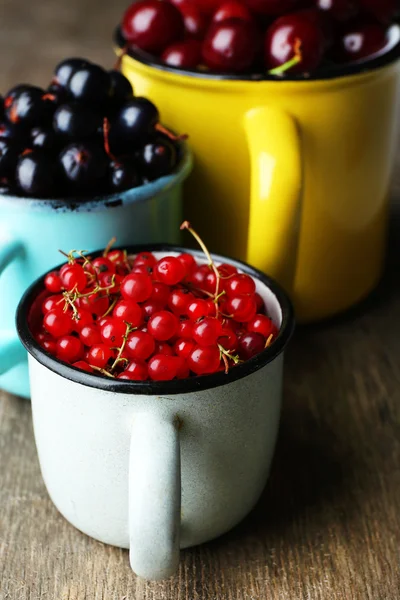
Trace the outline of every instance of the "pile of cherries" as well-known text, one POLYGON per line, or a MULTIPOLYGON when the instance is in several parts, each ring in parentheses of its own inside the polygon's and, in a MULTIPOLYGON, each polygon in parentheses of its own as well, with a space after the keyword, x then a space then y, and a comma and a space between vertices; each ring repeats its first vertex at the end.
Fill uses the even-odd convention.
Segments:
POLYGON ((106 71, 100 66, 80 58, 70 58, 63 61, 56 67, 53 78, 47 90, 31 85, 18 85, 7 92, 3 100, 0 96, 0 192, 37 198, 57 198, 61 196, 84 199, 118 192, 141 185, 170 173, 178 163, 180 147, 175 136, 166 130, 159 122, 159 114, 155 105, 144 97, 135 97, 131 84, 117 69, 106 71))
POLYGON ((123 17, 120 30, 128 49, 145 51, 167 65, 184 69, 210 70, 221 73, 266 73, 281 75, 285 73, 310 74, 324 64, 342 64, 365 59, 384 49, 388 43, 388 29, 398 16, 400 5, 399 0, 138 0, 130 6, 123 17))
MULTIPOLYGON (((256 355, 273 342, 278 333, 277 327, 267 315, 263 300, 257 292, 254 280, 230 264, 215 265, 201 241, 209 262, 199 264, 190 253, 157 257, 152 252, 141 252, 135 256, 129 256, 126 251, 107 248, 102 256, 92 259, 79 252, 70 254, 66 263, 59 270, 48 273, 44 280, 45 288, 40 314, 31 327, 37 341, 47 352, 81 370, 109 377, 136 381, 178 379, 224 371, 228 372, 229 368, 256 355)), ((198 238, 186 221, 182 227, 187 228, 198 238)))

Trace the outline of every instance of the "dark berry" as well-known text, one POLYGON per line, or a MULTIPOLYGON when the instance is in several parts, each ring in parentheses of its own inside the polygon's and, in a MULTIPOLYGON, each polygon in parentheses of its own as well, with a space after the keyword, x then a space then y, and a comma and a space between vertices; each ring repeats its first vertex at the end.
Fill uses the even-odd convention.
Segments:
POLYGON ((111 122, 110 133, 110 142, 112 151, 117 154, 128 153, 144 144, 149 134, 153 132, 154 128, 158 121, 159 117, 158 111, 154 104, 146 98, 140 97, 136 97, 124 105, 111 122))
POLYGON ((56 134, 52 128, 40 127, 41 126, 31 129, 31 144, 33 148, 41 148, 44 150, 51 150, 56 149, 59 145, 59 140, 56 135, 56 134))
POLYGON ((13 124, 5 120, 0 122, 0 138, 4 138, 11 139, 17 143, 22 146, 27 138, 27 132, 23 125, 20 123, 13 124))
POLYGON ((97 108, 105 105, 111 96, 112 91, 110 75, 101 67, 92 63, 80 68, 73 73, 67 85, 67 89, 71 95, 75 100, 83 102, 97 108))
POLYGON ((343 21, 347 20, 351 18, 357 14, 358 10, 357 2, 353 0, 316 0, 316 4, 317 8, 331 18, 339 21, 343 21))
POLYGON ((30 89, 32 86, 28 84, 19 84, 17 85, 12 88, 5 94, 4 99, 4 108, 8 108, 12 102, 14 98, 22 92, 30 89))
POLYGON ((125 13, 122 22, 122 33, 126 41, 135 46, 151 53, 157 54, 163 51, 167 46, 183 37, 184 29, 184 24, 182 15, 176 7, 168 2, 161 2, 158 0, 139 0, 131 5, 125 13))
POLYGON ((332 51, 335 58, 342 62, 348 62, 365 59, 383 49, 387 43, 385 28, 376 23, 363 23, 361 22, 347 27, 342 36, 337 39, 332 51))
POLYGON ((91 109, 82 103, 74 102, 61 105, 56 111, 53 120, 53 126, 56 133, 66 138, 75 139, 84 139, 92 136, 102 127, 102 119, 95 110, 91 109))
POLYGON ((90 63, 86 60, 81 58, 68 58, 59 63, 55 69, 54 74, 54 79, 51 81, 59 86, 66 88, 71 77, 78 69, 86 67, 90 63))
POLYGON ((13 175, 14 173, 18 158, 19 153, 16 149, 15 144, 9 139, 4 138, 0 138, 0 179, 7 178, 13 175))
POLYGON ((109 73, 111 84, 111 97, 113 104, 117 104, 121 105, 132 99, 134 95, 132 86, 130 82, 120 71, 114 70, 110 70, 109 73))
POLYGON ((162 140, 156 140, 156 141, 146 144, 140 154, 141 165, 144 176, 151 181, 168 174, 172 171, 176 163, 176 150, 172 143, 162 140))
POLYGON ((103 180, 107 173, 108 161, 107 157, 103 149, 92 143, 87 142, 85 143, 74 143, 69 145, 63 149, 60 155, 60 161, 62 173, 65 180, 74 192, 82 193, 94 191, 97 191, 97 187, 103 180))
POLYGON ((279 16, 284 14, 292 10, 299 3, 298 0, 247 0, 246 4, 251 11, 257 14, 269 16, 279 16))
POLYGON ((45 118, 48 105, 43 99, 44 93, 42 89, 32 86, 16 94, 6 108, 6 115, 9 121, 14 124, 18 123, 30 125, 38 124, 45 118))
POLYGON ((37 149, 29 152, 19 158, 16 170, 16 181, 21 191, 30 196, 35 197, 48 197, 55 193, 57 178, 57 168, 55 158, 41 150, 37 149))
POLYGON ((258 32, 252 23, 238 19, 231 19, 218 23, 214 23, 209 29, 203 44, 202 53, 205 64, 210 68, 217 71, 234 72, 240 72, 249 68, 256 58, 259 48, 259 39, 258 32))
POLYGON ((136 187, 140 184, 140 179, 138 174, 137 165, 133 159, 129 158, 125 158, 120 160, 110 162, 110 172, 109 181, 111 192, 117 192, 136 187))

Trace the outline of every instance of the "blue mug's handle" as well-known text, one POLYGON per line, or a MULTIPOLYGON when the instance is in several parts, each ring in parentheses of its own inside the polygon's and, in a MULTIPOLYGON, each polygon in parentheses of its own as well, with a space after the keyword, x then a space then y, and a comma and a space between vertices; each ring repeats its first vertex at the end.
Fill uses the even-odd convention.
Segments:
MULTIPOLYGON (((0 331, 0 375, 9 370, 23 360, 26 354, 19 340, 15 330, 0 331)), ((5 238, 0 237, 0 282, 1 280, 1 274, 9 264, 22 254, 23 250, 23 245, 18 241, 8 236, 5 238)), ((7 300, 7 295, 4 291, 2 294, 4 300, 7 300)))
POLYGON ((171 418, 171 415, 161 415, 158 409, 156 413, 150 412, 135 415, 131 435, 129 475, 129 516, 130 562, 133 571, 139 576, 149 580, 159 580, 168 578, 176 572, 179 562, 181 506, 181 472, 180 457, 179 420, 171 418))

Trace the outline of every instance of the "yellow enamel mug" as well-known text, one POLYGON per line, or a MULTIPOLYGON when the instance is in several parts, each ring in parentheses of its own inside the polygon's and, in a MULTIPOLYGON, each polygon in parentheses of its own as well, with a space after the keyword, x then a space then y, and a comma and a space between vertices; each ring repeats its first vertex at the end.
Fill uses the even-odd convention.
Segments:
POLYGON ((180 71, 151 61, 138 55, 125 55, 122 60, 122 71, 132 82, 136 95, 146 95, 157 104, 163 121, 176 131, 188 133, 195 160, 195 167, 185 186, 185 217, 190 219, 209 245, 211 250, 244 260, 277 279, 291 294, 299 321, 307 322, 324 318, 344 310, 366 296, 379 280, 384 258, 389 187, 394 163, 397 134, 396 120, 400 93, 400 41, 396 39, 390 50, 368 62, 332 68, 306 79, 296 76, 279 80, 271 76, 260 79, 180 71))

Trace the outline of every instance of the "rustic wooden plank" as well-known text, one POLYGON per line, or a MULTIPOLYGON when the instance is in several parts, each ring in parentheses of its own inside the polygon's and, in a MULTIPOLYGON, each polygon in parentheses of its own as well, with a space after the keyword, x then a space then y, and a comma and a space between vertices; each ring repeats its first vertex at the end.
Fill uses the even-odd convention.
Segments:
MULTIPOLYGON (((127 552, 98 543, 72 528, 53 507, 42 482, 35 452, 29 402, 0 392, 0 600, 279 600, 395 600, 400 598, 400 365, 400 340, 396 325, 400 319, 399 244, 395 235, 391 263, 383 284, 368 302, 345 316, 326 324, 299 329, 288 353, 283 414, 277 451, 271 477, 260 503, 249 517, 231 533, 211 543, 183 552, 179 575, 164 583, 148 583, 138 580, 129 569, 127 552)), ((0 89, 4 91, 16 82, 31 81, 44 86, 55 63, 67 55, 83 55, 111 66, 110 26, 126 6, 127 1, 85 0, 44 0, 28 3, 23 0, 3 0, 0 27, 0 89)), ((394 197, 400 199, 400 175, 394 183, 394 197)))

